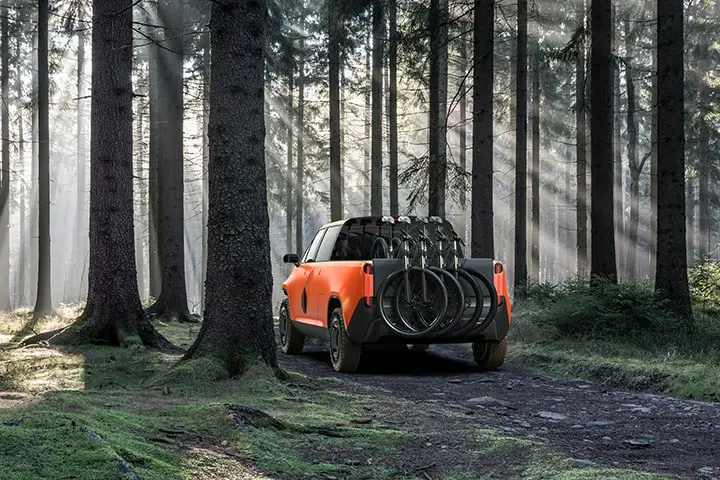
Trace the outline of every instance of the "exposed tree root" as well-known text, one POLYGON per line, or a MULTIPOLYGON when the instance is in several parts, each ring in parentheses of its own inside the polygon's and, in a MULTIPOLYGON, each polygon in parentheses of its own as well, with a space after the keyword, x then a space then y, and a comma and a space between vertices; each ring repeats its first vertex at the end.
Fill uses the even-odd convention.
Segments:
POLYGON ((183 307, 182 305, 171 305, 163 299, 162 294, 161 297, 152 305, 145 310, 146 315, 155 319, 167 322, 190 323, 200 323, 198 318, 194 315, 190 314, 187 306, 183 307))

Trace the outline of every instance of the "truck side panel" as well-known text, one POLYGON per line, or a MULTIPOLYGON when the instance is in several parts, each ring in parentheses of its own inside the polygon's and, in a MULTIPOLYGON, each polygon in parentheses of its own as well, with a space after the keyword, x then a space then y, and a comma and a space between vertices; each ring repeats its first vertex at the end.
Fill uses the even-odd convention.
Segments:
POLYGON ((313 311, 313 323, 327 327, 329 318, 328 309, 331 298, 337 298, 341 304, 346 326, 349 324, 357 304, 364 297, 365 278, 362 270, 367 261, 332 261, 330 262, 318 262, 314 264, 315 273, 308 294, 314 304, 313 311))

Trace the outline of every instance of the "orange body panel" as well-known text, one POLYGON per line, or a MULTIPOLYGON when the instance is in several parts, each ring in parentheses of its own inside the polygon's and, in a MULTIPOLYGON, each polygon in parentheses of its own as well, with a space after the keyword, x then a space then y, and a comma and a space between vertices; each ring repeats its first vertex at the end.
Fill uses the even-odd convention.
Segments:
POLYGON ((506 275, 504 266, 501 262, 495 261, 494 266, 495 272, 497 272, 496 268, 498 264, 502 266, 501 272, 493 274, 494 285, 497 292, 498 300, 499 301, 504 298, 506 305, 507 314, 508 318, 508 323, 512 322, 511 321, 511 304, 509 296, 507 290, 506 275))
POLYGON ((330 261, 328 262, 315 262, 302 264, 294 268, 290 276, 282 285, 283 289, 288 293, 290 314, 293 320, 325 328, 328 326, 328 307, 331 298, 338 298, 342 306, 346 327, 358 303, 366 294, 367 282, 366 277, 372 277, 363 273, 363 268, 367 261, 330 261), (302 303, 302 295, 304 289, 307 303, 304 310, 302 303))

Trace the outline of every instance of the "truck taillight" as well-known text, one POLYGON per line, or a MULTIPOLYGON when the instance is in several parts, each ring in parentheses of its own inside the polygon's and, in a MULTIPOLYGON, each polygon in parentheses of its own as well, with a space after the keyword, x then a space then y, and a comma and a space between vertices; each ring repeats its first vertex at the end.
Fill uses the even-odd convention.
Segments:
POLYGON ((494 265, 494 273, 496 274, 500 274, 503 272, 504 268, 502 264, 503 263, 497 262, 494 265))
POLYGON ((370 307, 372 305, 373 287, 373 263, 367 263, 363 265, 364 280, 363 278, 363 290, 364 302, 366 307, 370 307))

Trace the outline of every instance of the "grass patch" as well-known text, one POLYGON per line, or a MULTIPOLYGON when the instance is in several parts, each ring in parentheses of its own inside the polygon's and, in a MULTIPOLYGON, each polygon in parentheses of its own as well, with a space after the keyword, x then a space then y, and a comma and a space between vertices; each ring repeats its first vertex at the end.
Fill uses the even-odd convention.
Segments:
POLYGON ((511 336, 512 346, 509 357, 535 370, 564 377, 583 378, 611 386, 681 396, 699 400, 720 402, 720 317, 709 302, 695 304, 696 313, 694 330, 688 331, 683 323, 670 315, 663 300, 657 297, 647 284, 626 284, 591 287, 583 280, 574 279, 559 285, 537 285, 530 287, 530 298, 515 304, 511 336))

